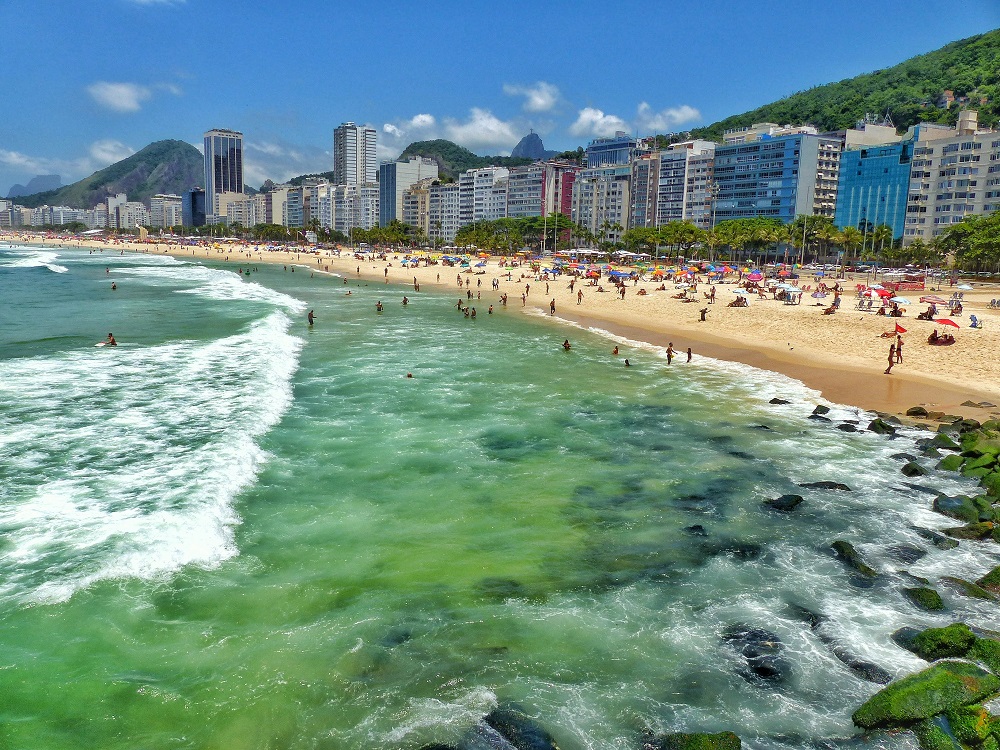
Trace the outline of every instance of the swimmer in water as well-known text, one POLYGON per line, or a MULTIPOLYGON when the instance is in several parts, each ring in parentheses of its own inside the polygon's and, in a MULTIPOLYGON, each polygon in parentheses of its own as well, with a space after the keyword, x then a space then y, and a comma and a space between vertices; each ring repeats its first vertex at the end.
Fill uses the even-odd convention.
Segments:
POLYGON ((563 347, 565 351, 569 351, 571 349, 571 345, 568 339, 563 341, 562 347, 563 347))
POLYGON ((112 333, 109 332, 106 342, 106 345, 111 346, 117 346, 117 343, 112 333))
POLYGON ((381 302, 382 301, 377 301, 376 306, 376 311, 378 312, 382 312, 383 310, 383 306, 381 302))
POLYGON ((314 322, 314 311, 311 309, 308 313, 307 317, 309 326, 313 326, 314 322))

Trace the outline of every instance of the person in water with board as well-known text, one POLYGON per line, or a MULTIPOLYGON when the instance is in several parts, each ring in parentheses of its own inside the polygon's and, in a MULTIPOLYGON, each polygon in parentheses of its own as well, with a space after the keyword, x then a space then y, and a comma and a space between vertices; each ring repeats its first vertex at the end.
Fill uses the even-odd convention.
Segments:
POLYGON ((105 342, 104 343, 108 346, 117 346, 117 343, 112 333, 110 331, 105 342))

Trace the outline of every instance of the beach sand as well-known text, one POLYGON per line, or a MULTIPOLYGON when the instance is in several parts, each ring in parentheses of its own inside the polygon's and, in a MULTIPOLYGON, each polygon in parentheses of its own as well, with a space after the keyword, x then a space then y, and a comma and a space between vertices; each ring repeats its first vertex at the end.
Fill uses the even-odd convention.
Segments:
MULTIPOLYGON (((655 291, 661 282, 629 282, 624 301, 606 279, 600 280, 607 292, 578 281, 571 292, 568 277, 538 282, 528 266, 513 268, 510 282, 495 258, 488 260, 483 274, 460 273, 458 268, 439 265, 402 268, 403 253, 390 253, 385 261, 356 259, 346 248, 341 257, 300 249, 267 251, 243 245, 189 246, 161 242, 133 243, 51 238, 34 235, 0 235, 0 240, 26 244, 100 249, 107 253, 130 252, 169 254, 179 258, 201 258, 216 261, 291 264, 322 272, 315 277, 339 281, 332 273, 351 279, 412 286, 415 277, 422 291, 450 292, 485 314, 490 303, 500 311, 499 294, 508 294, 507 313, 527 312, 548 315, 550 299, 556 302, 556 318, 662 348, 671 341, 678 354, 673 366, 683 366, 686 348, 691 347, 695 355, 739 362, 790 376, 821 392, 827 400, 900 416, 911 406, 984 420, 1000 416, 1000 376, 1000 311, 987 308, 991 299, 1000 298, 1000 285, 974 282, 972 291, 964 291, 964 311, 957 329, 915 319, 927 306, 916 302, 919 295, 935 293, 947 299, 954 290, 946 285, 940 291, 903 292, 911 302, 904 318, 894 319, 856 310, 855 280, 849 279, 839 312, 824 316, 821 309, 833 299, 817 300, 805 294, 800 306, 753 298, 747 308, 729 308, 735 284, 717 284, 716 304, 709 305, 703 296, 711 286, 699 283, 696 303, 675 299, 673 283, 666 282, 667 291, 655 291), (879 337, 898 322, 905 328, 903 360, 888 376, 883 373, 892 339, 879 337), (925 341, 933 329, 956 334, 953 346, 931 346, 925 341), (469 280, 474 300, 466 301, 466 286, 458 287, 457 276, 469 280), (980 330, 969 327, 969 314, 975 314, 984 324, 980 330), (708 307, 707 321, 701 323, 699 310, 708 307), (500 279, 500 291, 492 290, 492 279, 500 279), (521 299, 526 284, 530 286, 525 305, 521 299), (576 292, 584 291, 579 305, 576 292)), ((812 277, 803 277, 799 284, 817 286, 812 277)), ((621 358, 628 357, 628 345, 621 346, 621 358)))

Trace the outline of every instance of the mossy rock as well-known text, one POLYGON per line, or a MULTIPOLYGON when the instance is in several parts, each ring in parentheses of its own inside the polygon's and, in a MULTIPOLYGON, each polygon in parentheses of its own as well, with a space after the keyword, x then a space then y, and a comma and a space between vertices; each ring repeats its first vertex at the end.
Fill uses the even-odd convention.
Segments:
POLYGON ((920 722, 914 726, 913 730, 919 741, 921 750, 965 750, 954 735, 947 719, 943 716, 938 716, 920 722))
POLYGON ((980 747, 990 734, 991 724, 991 715, 980 705, 971 705, 952 709, 945 713, 953 733, 958 740, 965 745, 980 747))
POLYGON ((962 451, 970 451, 974 450, 975 446, 982 438, 981 434, 971 433, 966 433, 961 435, 958 442, 962 451))
POLYGON ((891 435, 895 435, 896 431, 895 427, 879 417, 870 422, 867 429, 878 434, 891 435))
POLYGON ((957 539, 976 540, 982 540, 992 536, 993 524, 989 522, 968 523, 966 526, 943 529, 942 533, 957 539))
POLYGON ((1000 691, 1000 678, 974 664, 956 661, 941 661, 920 672, 893 683, 882 689, 855 711, 851 718, 857 726, 867 729, 878 728, 904 727, 952 709, 978 702, 1000 691))
POLYGON ((945 456, 937 465, 938 470, 950 471, 956 471, 960 469, 965 461, 965 458, 956 454, 952 454, 945 456))
MULTIPOLYGON (((964 467, 968 469, 990 468, 996 465, 997 461, 996 455, 991 453, 981 454, 978 458, 967 461, 964 467)), ((979 444, 977 444, 977 450, 979 444)))
POLYGON ((976 642, 976 637, 968 625, 961 623, 955 623, 942 628, 928 628, 913 637, 910 651, 929 661, 933 661, 944 658, 965 656, 976 642))
POLYGON ((979 585, 961 578, 949 576, 942 576, 939 580, 955 589, 960 593, 968 597, 987 600, 995 600, 996 596, 979 585))
POLYGON ((995 471, 980 478, 980 485, 985 488, 988 494, 994 497, 1000 497, 1000 471, 995 471))
POLYGON ((838 558, 847 565, 864 576, 870 578, 874 578, 878 575, 876 571, 864 562, 860 555, 850 543, 842 540, 837 540, 831 544, 832 549, 836 552, 838 558))
POLYGON ((977 584, 993 594, 1000 594, 1000 566, 997 566, 988 573, 976 581, 977 584))
POLYGON ((982 663, 994 673, 1000 673, 1000 642, 987 638, 977 638, 973 646, 966 655, 966 658, 978 661, 982 663))
POLYGON ((1000 455, 1000 439, 994 438, 983 437, 975 443, 974 449, 983 455, 991 455, 995 457, 1000 455))
MULTIPOLYGON (((998 508, 991 503, 991 498, 985 495, 981 495, 972 498, 972 502, 979 511, 979 520, 986 522, 995 522, 998 515, 998 508)), ((993 530, 996 531, 996 525, 993 530)))
POLYGON ((940 495, 935 498, 932 506, 935 511, 952 518, 969 523, 974 523, 980 521, 980 511, 970 497, 962 495, 954 496, 940 495))
POLYGON ((905 411, 906 416, 915 417, 928 417, 928 410, 921 406, 915 406, 910 408, 905 411))
POLYGON ((914 461, 910 461, 901 467, 901 471, 905 476, 909 477, 922 476, 927 474, 929 471, 914 461))
POLYGON ((932 438, 930 440, 929 444, 931 447, 955 451, 960 450, 959 444, 946 434, 938 433, 932 438))
POLYGON ((523 748, 559 750, 558 745, 546 729, 530 718, 520 706, 514 703, 506 703, 499 706, 484 717, 483 721, 498 732, 516 748, 523 748))
POLYGON ((981 480, 993 472, 990 468, 984 467, 974 468, 970 468, 967 463, 961 470, 962 475, 968 478, 979 479, 981 480))
POLYGON ((980 429, 982 425, 979 421, 971 418, 965 418, 958 421, 957 425, 962 432, 967 432, 976 431, 980 429))
POLYGON ((731 732, 722 732, 717 734, 701 733, 673 733, 660 735, 645 746, 652 750, 741 750, 741 740, 737 735, 731 732))
POLYGON ((944 603, 937 591, 929 587, 914 587, 912 588, 905 588, 901 591, 907 599, 917 607, 926 611, 941 611, 945 609, 944 603))

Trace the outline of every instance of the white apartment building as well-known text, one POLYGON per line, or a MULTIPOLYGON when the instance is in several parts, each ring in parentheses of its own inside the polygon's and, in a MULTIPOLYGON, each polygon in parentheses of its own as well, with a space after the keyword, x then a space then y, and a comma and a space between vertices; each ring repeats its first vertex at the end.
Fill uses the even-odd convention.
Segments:
POLYGON ((586 228, 595 235, 611 242, 618 242, 629 225, 630 207, 630 185, 631 169, 630 165, 622 165, 583 170, 573 184, 572 193, 572 220, 586 228))
POLYGON ((375 183, 378 166, 376 159, 376 144, 377 134, 374 128, 367 126, 359 126, 352 122, 345 122, 334 130, 334 144, 333 183, 340 185, 348 184, 355 185, 370 183, 375 183))
POLYGON ((503 167, 490 166, 466 171, 459 176, 460 221, 463 226, 477 221, 492 220, 506 217, 507 197, 507 179, 510 171, 503 167))
POLYGON ((725 145, 731 145, 756 141, 766 137, 776 137, 799 134, 818 135, 818 130, 814 126, 806 125, 793 126, 789 125, 782 126, 775 123, 756 123, 747 127, 735 128, 724 131, 723 140, 725 145))
POLYGON ((428 222, 428 236, 433 240, 439 240, 448 244, 453 243, 461 226, 460 217, 460 188, 457 182, 447 184, 432 184, 429 191, 428 222))
POLYGON ((379 166, 379 226, 385 226, 393 220, 402 218, 402 209, 403 193, 410 187, 422 179, 438 177, 438 165, 432 158, 414 157, 406 161, 386 161, 379 166))
POLYGON ((150 220, 149 226, 157 228, 164 228, 183 225, 182 212, 182 196, 170 194, 156 194, 150 200, 150 208, 149 212, 150 220))

